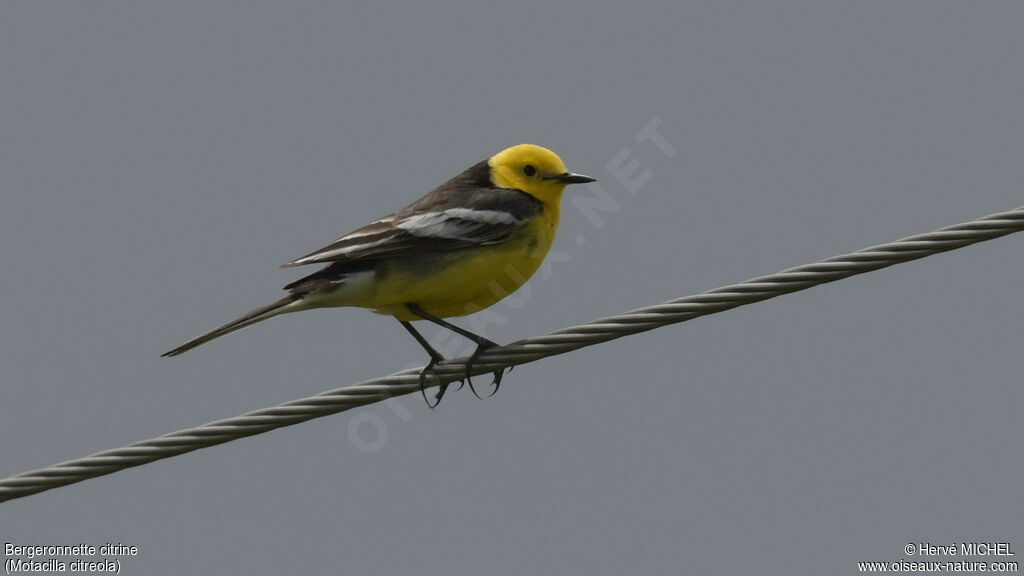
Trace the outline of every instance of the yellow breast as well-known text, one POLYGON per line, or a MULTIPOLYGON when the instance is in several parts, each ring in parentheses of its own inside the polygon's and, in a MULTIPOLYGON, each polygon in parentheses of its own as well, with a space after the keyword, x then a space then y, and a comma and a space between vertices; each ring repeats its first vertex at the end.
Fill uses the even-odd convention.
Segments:
POLYGON ((357 298, 347 298, 344 304, 364 307, 408 321, 420 319, 407 310, 406 303, 415 303, 428 313, 441 317, 463 316, 482 310, 498 302, 522 286, 537 270, 553 243, 557 228, 557 212, 545 210, 542 214, 513 235, 498 243, 443 254, 411 256, 384 263, 357 298))

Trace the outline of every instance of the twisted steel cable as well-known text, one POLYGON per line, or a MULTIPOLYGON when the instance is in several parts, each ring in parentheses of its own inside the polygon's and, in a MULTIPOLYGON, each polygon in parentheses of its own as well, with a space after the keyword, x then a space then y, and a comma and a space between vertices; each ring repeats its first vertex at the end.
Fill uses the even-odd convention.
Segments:
MULTIPOLYGON (((908 261, 974 244, 1024 230, 1024 210, 1023 206, 1014 210, 998 213, 931 232, 868 248, 686 297, 581 324, 485 351, 473 366, 471 373, 477 375, 569 352, 580 348, 712 314, 908 261)), ((419 368, 413 368, 350 386, 177 432, 0 480, 0 502, 17 498, 211 446, 258 434, 419 390, 419 368)), ((444 361, 437 365, 428 381, 429 387, 460 379, 465 375, 467 357, 444 361)))

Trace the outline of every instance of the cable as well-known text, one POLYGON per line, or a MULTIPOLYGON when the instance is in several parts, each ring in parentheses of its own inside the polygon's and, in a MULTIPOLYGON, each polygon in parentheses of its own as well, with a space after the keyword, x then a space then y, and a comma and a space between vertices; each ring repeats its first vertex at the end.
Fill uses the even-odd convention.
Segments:
MULTIPOLYGON (((473 366, 472 375, 478 375, 564 353, 595 344, 712 314, 931 255, 959 248, 1024 230, 1024 207, 880 245, 690 296, 585 323, 485 351, 473 366)), ((162 459, 332 414, 392 397, 419 391, 418 367, 272 407, 195 427, 0 480, 0 502, 17 498, 162 459)), ((465 373, 465 357, 439 363, 427 382, 431 386, 460 379, 465 373)))

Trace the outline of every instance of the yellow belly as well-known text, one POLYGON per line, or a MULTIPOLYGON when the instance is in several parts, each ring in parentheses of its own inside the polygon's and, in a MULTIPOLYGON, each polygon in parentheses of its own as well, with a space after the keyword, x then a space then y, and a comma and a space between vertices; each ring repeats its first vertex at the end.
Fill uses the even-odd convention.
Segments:
POLYGON ((555 233, 555 224, 539 220, 532 229, 525 229, 500 243, 438 254, 413 255, 382 261, 372 275, 343 287, 312 306, 354 306, 366 308, 408 321, 421 319, 408 311, 406 304, 414 303, 430 314, 440 317, 464 316, 484 309, 498 302, 522 286, 538 269, 551 246, 555 233))

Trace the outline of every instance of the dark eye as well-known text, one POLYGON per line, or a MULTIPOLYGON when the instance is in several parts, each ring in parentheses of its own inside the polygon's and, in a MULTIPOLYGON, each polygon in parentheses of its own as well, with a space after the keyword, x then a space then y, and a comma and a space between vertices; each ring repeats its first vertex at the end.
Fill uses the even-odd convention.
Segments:
POLYGON ((535 176, 537 172, 536 168, 532 165, 527 164, 523 168, 523 172, 526 176, 531 177, 535 176))

